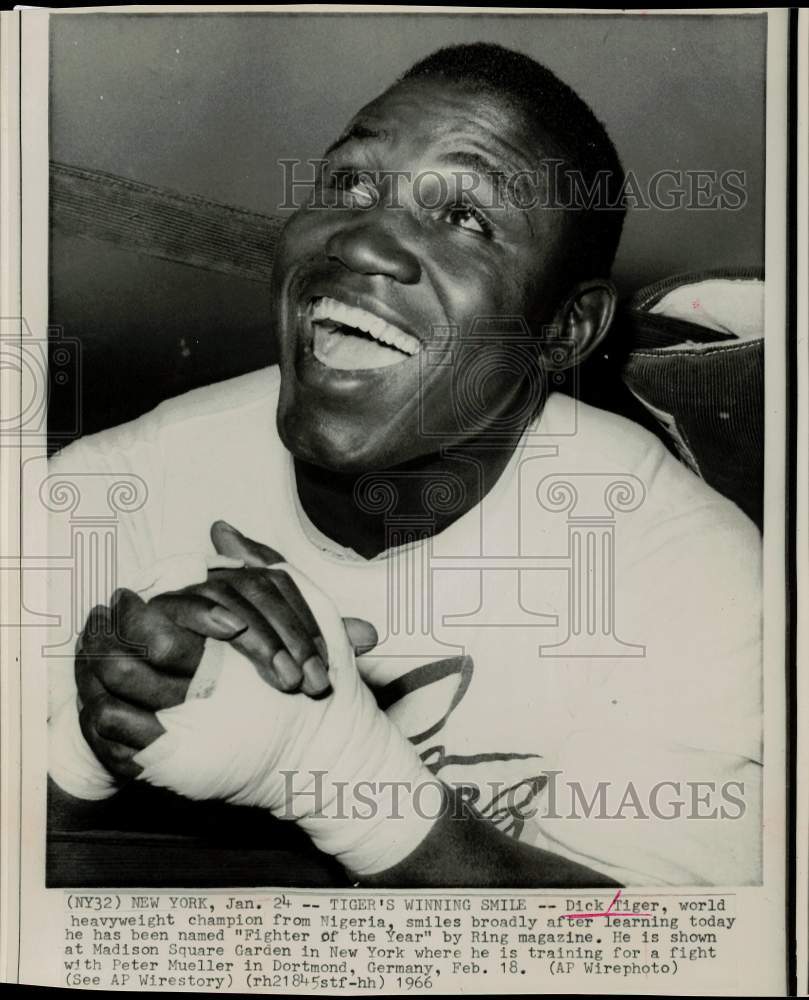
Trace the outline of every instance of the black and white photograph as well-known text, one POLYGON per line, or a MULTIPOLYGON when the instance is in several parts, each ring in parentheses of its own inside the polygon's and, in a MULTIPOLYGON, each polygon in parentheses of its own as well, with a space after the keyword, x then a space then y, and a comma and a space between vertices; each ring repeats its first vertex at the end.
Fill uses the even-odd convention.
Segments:
MULTIPOLYGON (((27 826, 41 892, 63 907, 64 985, 112 988, 298 991, 337 985, 382 991, 465 990, 463 976, 488 972, 495 992, 518 992, 550 973, 612 975, 593 991, 675 989, 681 967, 710 994, 744 989, 747 948, 781 949, 788 796, 788 447, 786 21, 768 10, 595 12, 383 7, 186 8, 146 6, 35 17, 42 145, 21 162, 22 304, 38 290, 39 311, 22 311, 20 369, 39 372, 43 396, 26 410, 32 448, 20 451, 21 723, 37 810, 27 826), (238 949, 179 944, 158 921, 154 945, 99 946, 105 921, 199 906, 191 940, 264 921, 280 950, 246 928, 238 949), (371 941, 367 983, 331 932, 371 941), (471 938, 452 944, 451 919, 471 905, 471 938), (393 925, 380 914, 402 908, 444 913, 393 925), (92 927, 94 952, 72 951, 77 927, 92 927)), ((749 983, 777 983, 775 964, 749 983)))
POLYGON ((51 350, 74 360, 82 377, 54 387, 48 431, 57 448, 44 496, 55 519, 53 550, 79 545, 88 605, 74 653, 52 659, 50 869, 54 884, 243 884, 441 886, 735 885, 760 881, 762 710, 760 536, 763 508, 763 234, 765 27, 762 17, 650 19, 223 15, 91 16, 51 21, 51 350))

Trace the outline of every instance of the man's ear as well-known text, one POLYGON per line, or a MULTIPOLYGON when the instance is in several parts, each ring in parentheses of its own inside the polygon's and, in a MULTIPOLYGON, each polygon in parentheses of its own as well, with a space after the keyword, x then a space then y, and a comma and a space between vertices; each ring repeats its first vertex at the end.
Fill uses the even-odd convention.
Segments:
POLYGON ((553 335, 545 346, 545 361, 550 370, 563 370, 580 364, 589 357, 602 341, 610 328, 616 310, 617 294, 614 286, 608 279, 594 279, 578 284, 567 297, 554 317, 553 335), (559 349, 554 349, 554 339, 560 340, 559 349))

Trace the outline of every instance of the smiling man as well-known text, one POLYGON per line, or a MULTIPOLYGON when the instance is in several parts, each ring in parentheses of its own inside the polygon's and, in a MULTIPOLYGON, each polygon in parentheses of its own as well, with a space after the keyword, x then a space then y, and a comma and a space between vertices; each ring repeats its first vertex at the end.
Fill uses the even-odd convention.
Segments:
POLYGON ((484 44, 454 47, 431 55, 358 113, 326 154, 307 203, 287 222, 275 261, 272 294, 279 366, 188 394, 128 425, 79 441, 53 461, 58 476, 134 474, 149 491, 140 508, 121 517, 115 597, 91 613, 77 648, 75 668, 52 671, 52 778, 75 799, 103 799, 134 778, 184 795, 246 804, 295 822, 355 880, 370 885, 552 885, 750 883, 760 879, 760 659, 757 531, 734 506, 707 488, 643 429, 548 390, 551 370, 586 359, 610 328, 616 297, 608 276, 621 231, 621 166, 607 134, 582 100, 543 67, 521 54, 484 44), (565 197, 572 177, 586 190, 606 177, 607 204, 584 205, 565 197), (573 535, 564 509, 578 513, 588 532, 573 535))

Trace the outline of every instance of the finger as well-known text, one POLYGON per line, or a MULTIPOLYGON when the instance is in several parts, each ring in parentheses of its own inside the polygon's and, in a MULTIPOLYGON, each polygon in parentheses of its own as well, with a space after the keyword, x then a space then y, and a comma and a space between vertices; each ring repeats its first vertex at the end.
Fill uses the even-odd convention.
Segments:
POLYGON ((271 578, 267 577, 250 578, 236 574, 231 584, 243 597, 254 605, 277 635, 283 647, 274 654, 273 664, 279 673, 296 682, 289 690, 294 690, 299 687, 306 695, 319 696, 331 687, 326 668, 320 657, 312 639, 302 621, 271 578))
POLYGON ((140 616, 145 612, 146 604, 135 592, 122 588, 114 592, 110 600, 110 606, 97 605, 90 611, 77 644, 76 651, 85 653, 89 656, 101 656, 123 652, 133 655, 145 655, 146 647, 140 640, 137 627, 140 616))
POLYGON ((98 663, 97 658, 90 659, 83 653, 77 653, 74 663, 74 669, 79 700, 81 705, 86 705, 107 694, 106 690, 94 671, 98 663))
POLYGON ((115 776, 120 779, 135 779, 143 769, 133 759, 139 751, 135 748, 96 736, 92 748, 94 752, 103 765, 115 776))
POLYGON ((218 520, 211 526, 211 539, 218 554, 234 558, 243 559, 246 565, 254 567, 265 567, 284 561, 284 557, 277 551, 263 544, 250 539, 243 535, 235 528, 223 520, 218 520))
POLYGON ((247 628, 248 624, 241 617, 209 597, 199 592, 199 585, 193 585, 179 591, 158 595, 149 602, 149 606, 158 609, 165 617, 176 625, 203 636, 228 641, 247 628))
POLYGON ((101 683, 107 691, 131 704, 154 711, 182 704, 185 699, 190 681, 188 677, 173 676, 156 669, 146 662, 133 657, 117 656, 107 658, 96 667, 101 683))
MULTIPOLYGON (((204 636, 213 632, 217 638, 229 638, 236 634, 237 628, 245 628, 247 624, 239 620, 230 620, 231 616, 214 613, 214 602, 187 594, 172 600, 173 595, 161 595, 146 603, 132 592, 118 591, 113 608, 118 633, 122 640, 120 648, 147 661, 164 672, 187 676, 193 673, 201 659, 205 641, 204 636), (188 628, 186 621, 200 627, 196 629, 188 628)), ((119 651, 112 645, 110 651, 119 651)))
POLYGON ((306 633, 312 640, 313 652, 303 662, 303 681, 301 691, 313 698, 325 697, 331 690, 331 682, 328 676, 328 651, 318 624, 298 586, 289 574, 281 570, 272 574, 276 585, 281 592, 300 621, 306 633))
POLYGON ((332 687, 327 668, 323 659, 319 653, 309 658, 302 666, 304 678, 301 687, 303 693, 313 698, 324 697, 332 692, 332 687))
POLYGON ((284 572, 268 571, 263 575, 247 574, 233 574, 231 585, 258 608, 277 633, 288 651, 303 672, 301 690, 309 696, 318 697, 327 693, 331 688, 326 664, 321 656, 321 645, 316 642, 319 628, 307 604, 293 580, 284 572))
POLYGON ((94 747, 101 740, 109 742, 123 744, 137 751, 147 746, 163 734, 164 730, 153 712, 131 705, 109 694, 105 694, 89 703, 84 704, 79 715, 79 720, 82 731, 89 744, 94 747))
POLYGON ((247 629, 230 640, 232 646, 248 658, 256 668, 263 680, 277 689, 286 692, 299 690, 304 677, 302 669, 286 648, 282 639, 271 623, 266 607, 258 608, 262 603, 257 591, 245 596, 232 582, 240 574, 232 573, 227 580, 219 580, 213 570, 207 582, 198 586, 198 592, 220 604, 237 615, 248 624, 247 629))
POLYGON ((358 618, 346 617, 343 621, 348 637, 354 649, 356 655, 361 655, 368 652, 378 644, 378 634, 374 626, 368 621, 358 618))
POLYGON ((97 605, 92 608, 76 643, 76 652, 85 651, 89 653, 98 652, 105 652, 118 643, 112 612, 110 608, 104 605, 97 605))
POLYGON ((97 655, 124 652, 137 656, 146 656, 147 646, 143 640, 144 630, 140 625, 140 620, 143 615, 148 615, 146 602, 136 593, 126 588, 119 588, 112 594, 106 620, 103 615, 103 608, 95 608, 88 617, 82 644, 83 651, 97 655))
POLYGON ((297 585, 290 575, 283 570, 270 570, 270 577, 295 612, 309 636, 313 638, 321 634, 321 629, 297 585))

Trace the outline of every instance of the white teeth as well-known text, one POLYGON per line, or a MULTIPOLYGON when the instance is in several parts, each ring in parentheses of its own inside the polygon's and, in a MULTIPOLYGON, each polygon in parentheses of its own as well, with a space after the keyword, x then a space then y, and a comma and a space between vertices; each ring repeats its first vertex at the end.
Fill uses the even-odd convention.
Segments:
POLYGON ((415 338, 364 309, 348 305, 332 298, 324 297, 314 301, 310 308, 310 317, 312 322, 327 322, 350 326, 364 331, 377 340, 412 356, 419 352, 420 342, 415 338))

